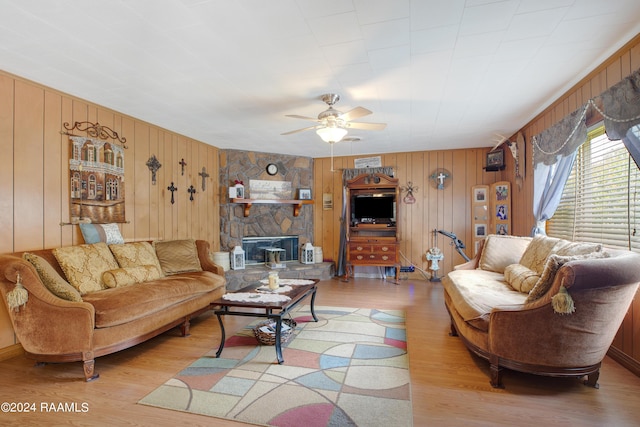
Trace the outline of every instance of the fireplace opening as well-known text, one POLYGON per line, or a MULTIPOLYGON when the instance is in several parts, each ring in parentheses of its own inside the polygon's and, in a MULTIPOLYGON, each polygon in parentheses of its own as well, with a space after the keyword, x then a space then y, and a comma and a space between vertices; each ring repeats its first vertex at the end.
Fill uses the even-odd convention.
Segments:
POLYGON ((276 236, 272 237, 246 237, 242 239, 242 247, 245 252, 245 264, 259 264, 265 262, 265 254, 267 249, 284 249, 284 255, 280 255, 280 262, 298 261, 298 255, 299 240, 298 236, 276 236))

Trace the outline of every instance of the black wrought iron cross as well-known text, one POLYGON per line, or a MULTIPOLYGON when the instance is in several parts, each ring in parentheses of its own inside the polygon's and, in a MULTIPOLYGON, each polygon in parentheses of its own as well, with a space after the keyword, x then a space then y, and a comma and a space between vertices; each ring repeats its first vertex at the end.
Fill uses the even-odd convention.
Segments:
POLYGON ((184 158, 182 158, 180 162, 178 162, 181 166, 181 175, 184 176, 185 168, 185 167, 187 164, 184 160, 184 158))
POLYGON ((194 186, 192 184, 187 191, 190 193, 190 201, 193 201, 194 199, 193 195, 196 193, 196 190, 194 186))
POLYGON ((203 165, 202 172, 198 173, 198 175, 202 177, 202 191, 205 191, 206 187, 206 177, 207 179, 210 175, 206 172, 206 169, 203 165))
POLYGON ((168 187, 167 188, 170 192, 171 190, 171 204, 173 204, 175 203, 174 196, 174 192, 177 191, 177 187, 174 186, 174 182, 171 182, 171 185, 168 187))

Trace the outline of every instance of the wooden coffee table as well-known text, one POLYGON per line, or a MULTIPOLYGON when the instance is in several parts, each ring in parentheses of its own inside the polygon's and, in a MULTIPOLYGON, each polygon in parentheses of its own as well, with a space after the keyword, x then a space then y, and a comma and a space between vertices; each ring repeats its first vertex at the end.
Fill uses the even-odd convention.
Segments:
MULTIPOLYGON (((215 311, 221 327, 221 339, 216 358, 219 358, 223 350, 226 336, 222 316, 227 315, 255 317, 274 319, 276 323, 275 338, 275 349, 278 362, 280 364, 285 363, 282 354, 281 342, 282 320, 289 312, 307 297, 311 294, 311 302, 310 306, 312 317, 316 323, 318 320, 314 311, 314 308, 318 279, 313 279, 311 284, 297 285, 290 285, 292 290, 277 295, 286 295, 291 299, 287 301, 275 302, 245 301, 233 301, 227 300, 222 297, 212 302, 211 306, 219 306, 220 308, 215 311), (265 312, 247 311, 242 309, 260 309, 265 312)), ((249 293, 259 295, 260 293, 256 289, 264 285, 258 283, 241 289, 233 293, 249 293)), ((286 279, 281 280, 286 283, 286 279)))

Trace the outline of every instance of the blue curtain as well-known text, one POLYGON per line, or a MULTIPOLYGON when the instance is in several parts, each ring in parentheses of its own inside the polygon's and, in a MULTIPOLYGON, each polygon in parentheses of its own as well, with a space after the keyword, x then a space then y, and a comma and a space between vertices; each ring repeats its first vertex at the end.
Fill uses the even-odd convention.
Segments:
POLYGON ((585 118, 589 104, 586 104, 556 124, 533 138, 534 187, 533 212, 536 222, 532 228, 531 235, 545 234, 545 222, 553 216, 560 202, 563 190, 572 168, 575 160, 577 148, 587 140, 587 130, 585 118))

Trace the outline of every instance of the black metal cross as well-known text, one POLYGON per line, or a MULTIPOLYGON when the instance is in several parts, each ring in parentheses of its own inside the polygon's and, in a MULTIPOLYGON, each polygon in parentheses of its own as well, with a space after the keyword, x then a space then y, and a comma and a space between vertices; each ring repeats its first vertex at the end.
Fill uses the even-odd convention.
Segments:
POLYGON ((192 184, 187 191, 190 193, 190 201, 193 201, 194 199, 193 195, 196 193, 196 190, 194 186, 192 184))
POLYGON ((171 191, 171 204, 173 204, 175 203, 174 196, 174 192, 177 191, 177 187, 174 186, 174 182, 171 182, 171 186, 167 187, 168 190, 171 191))
POLYGON ((187 164, 184 160, 184 158, 182 158, 180 162, 178 162, 181 166, 181 175, 184 176, 185 168, 185 167, 187 164))
POLYGON ((202 172, 198 173, 198 175, 202 177, 202 191, 205 191, 206 187, 206 177, 207 179, 210 175, 206 172, 206 169, 203 165, 202 172))

